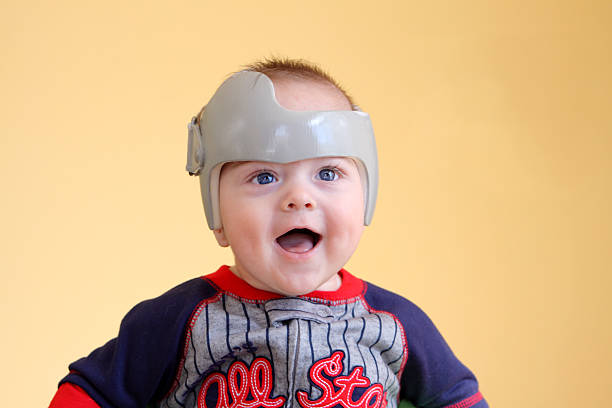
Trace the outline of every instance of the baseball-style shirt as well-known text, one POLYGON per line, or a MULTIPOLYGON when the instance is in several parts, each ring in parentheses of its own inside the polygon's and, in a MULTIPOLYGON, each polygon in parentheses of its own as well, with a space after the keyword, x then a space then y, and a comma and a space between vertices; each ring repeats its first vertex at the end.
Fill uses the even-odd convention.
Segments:
POLYGON ((414 304, 400 296, 357 278, 344 270, 339 271, 342 281, 341 287, 335 291, 317 291, 298 297, 288 297, 254 288, 238 277, 225 265, 215 273, 183 283, 157 298, 137 304, 123 319, 118 336, 70 366, 70 374, 59 383, 77 385, 101 407, 214 407, 219 408, 296 407, 319 408, 396 407, 400 400, 407 400, 419 407, 483 408, 488 406, 479 391, 475 377, 454 355, 429 318, 414 304))

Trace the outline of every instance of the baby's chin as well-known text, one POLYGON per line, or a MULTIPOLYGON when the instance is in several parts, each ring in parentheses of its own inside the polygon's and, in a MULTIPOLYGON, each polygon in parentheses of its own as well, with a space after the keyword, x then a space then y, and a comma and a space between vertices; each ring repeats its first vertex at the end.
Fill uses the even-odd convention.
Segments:
MULTIPOLYGON (((235 264, 229 268, 237 276, 254 288, 287 297, 293 297, 305 295, 317 291, 333 292, 341 288, 342 280, 338 272, 334 273, 329 277, 329 271, 323 272, 318 269, 307 268, 288 271, 287 266, 282 271, 278 271, 266 274, 253 271, 247 271, 235 264)), ((269 267, 269 271, 276 269, 269 267)))
POLYGON ((332 292, 337 290, 340 288, 342 281, 339 274, 336 274, 322 284, 318 285, 316 284, 297 284, 282 288, 282 295, 292 297, 306 295, 313 292, 317 291, 332 292))
POLYGON ((336 273, 332 277, 314 290, 318 291, 334 291, 338 290, 341 286, 342 282, 341 276, 337 273, 336 273))

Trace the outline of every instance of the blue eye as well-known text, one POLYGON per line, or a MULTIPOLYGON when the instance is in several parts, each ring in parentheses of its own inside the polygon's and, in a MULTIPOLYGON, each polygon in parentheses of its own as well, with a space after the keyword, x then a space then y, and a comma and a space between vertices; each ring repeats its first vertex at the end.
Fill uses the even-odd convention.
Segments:
POLYGON ((268 184, 276 181, 276 177, 270 173, 268 172, 264 172, 257 175, 254 180, 257 184, 268 184))
POLYGON ((332 169, 330 169, 326 168, 319 171, 318 176, 319 179, 323 181, 333 181, 337 179, 337 173, 332 169))

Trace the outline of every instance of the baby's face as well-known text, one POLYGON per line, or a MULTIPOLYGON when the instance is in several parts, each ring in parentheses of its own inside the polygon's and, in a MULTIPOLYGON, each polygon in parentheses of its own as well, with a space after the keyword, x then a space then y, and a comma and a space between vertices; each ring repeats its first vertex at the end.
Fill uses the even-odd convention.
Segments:
MULTIPOLYGON (((360 175, 356 164, 352 159, 343 157, 303 159, 292 163, 242 162, 226 164, 221 171, 219 189, 220 211, 223 228, 215 231, 215 236, 221 245, 229 245, 234 253, 235 264, 231 269, 245 281, 257 288, 289 296, 301 295, 317 290, 336 290, 341 282, 337 272, 343 267, 355 250, 363 231, 364 198, 360 175)), ((273 78, 277 100, 286 108, 296 110, 351 110, 348 101, 337 89, 310 81, 273 78)))
POLYGON ((233 163, 224 167, 220 182, 220 208, 223 229, 214 231, 220 243, 231 245, 235 259, 234 272, 254 287, 289 296, 301 295, 316 290, 336 290, 340 283, 337 272, 343 267, 355 250, 363 231, 364 203, 360 176, 355 162, 347 158, 316 158, 284 164, 276 163, 252 162, 233 163))

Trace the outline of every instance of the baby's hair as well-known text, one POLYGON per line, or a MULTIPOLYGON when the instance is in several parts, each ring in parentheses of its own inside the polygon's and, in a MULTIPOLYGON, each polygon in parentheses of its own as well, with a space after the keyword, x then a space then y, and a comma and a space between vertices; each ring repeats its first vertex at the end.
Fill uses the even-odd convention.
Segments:
MULTIPOLYGON (((308 61, 301 59, 271 57, 265 58, 243 66, 243 71, 259 72, 271 78, 278 76, 285 75, 303 79, 325 82, 331 85, 340 91, 348 101, 353 110, 359 110, 352 98, 344 88, 329 74, 317 65, 308 61)), ((205 105, 197 115, 198 123, 206 107, 205 105)))
POLYGON ((355 105, 351 97, 336 80, 318 65, 302 59, 295 59, 271 57, 243 66, 244 70, 262 73, 270 77, 277 75, 286 75, 304 79, 327 82, 339 90, 347 99, 351 106, 355 105))

